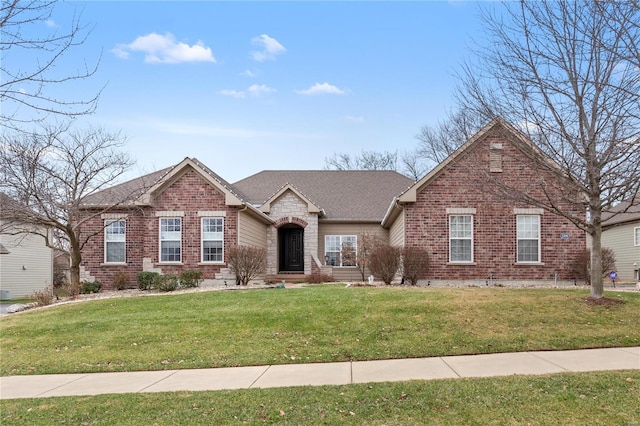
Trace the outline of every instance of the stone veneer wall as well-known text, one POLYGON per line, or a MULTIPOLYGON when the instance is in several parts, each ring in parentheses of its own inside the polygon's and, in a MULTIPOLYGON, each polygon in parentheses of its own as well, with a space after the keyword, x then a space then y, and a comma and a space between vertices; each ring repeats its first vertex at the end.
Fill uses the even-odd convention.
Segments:
MULTIPOLYGON (((308 206, 306 202, 301 199, 291 191, 287 191, 271 204, 271 209, 269 216, 275 220, 283 218, 289 218, 283 223, 299 223, 295 218, 303 220, 307 225, 304 229, 304 273, 308 275, 312 273, 312 261, 311 257, 314 252, 317 256, 318 248, 318 218, 317 214, 308 212, 308 206)), ((274 275, 278 273, 278 229, 272 226, 268 228, 267 243, 267 275, 274 275)))

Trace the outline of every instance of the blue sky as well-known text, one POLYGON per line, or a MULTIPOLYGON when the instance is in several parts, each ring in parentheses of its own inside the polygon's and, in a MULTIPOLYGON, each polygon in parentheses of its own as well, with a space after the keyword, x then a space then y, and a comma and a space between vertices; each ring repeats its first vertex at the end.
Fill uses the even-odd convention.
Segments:
POLYGON ((403 152, 415 148, 420 127, 440 121, 453 105, 454 75, 481 30, 476 3, 423 1, 405 2, 270 2, 76 1, 59 9, 50 24, 63 26, 73 7, 82 11, 82 22, 95 25, 89 37, 66 61, 67 67, 80 60, 94 63, 101 55, 98 73, 76 90, 80 93, 105 85, 96 114, 84 119, 110 130, 121 130, 128 138, 126 149, 137 161, 133 176, 175 164, 187 156, 198 158, 231 183, 264 169, 323 169, 326 158, 339 151, 356 155, 363 150, 403 152))

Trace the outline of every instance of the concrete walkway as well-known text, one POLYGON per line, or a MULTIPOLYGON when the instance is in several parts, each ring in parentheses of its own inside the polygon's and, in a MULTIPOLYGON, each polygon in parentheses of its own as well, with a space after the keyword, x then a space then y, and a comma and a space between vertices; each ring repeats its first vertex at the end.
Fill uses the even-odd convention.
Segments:
POLYGON ((608 370, 640 369, 640 347, 560 351, 507 353, 390 360, 260 366, 182 370, 77 374, 60 374, 0 377, 0 399, 6 399, 128 393, 184 391, 201 391, 299 386, 340 385, 360 383, 461 378, 518 375, 531 375, 608 370))

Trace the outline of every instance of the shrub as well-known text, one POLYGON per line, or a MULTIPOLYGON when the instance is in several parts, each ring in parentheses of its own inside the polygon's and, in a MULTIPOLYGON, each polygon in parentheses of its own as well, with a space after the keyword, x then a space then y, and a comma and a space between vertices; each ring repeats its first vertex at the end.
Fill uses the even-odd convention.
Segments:
POLYGON ((332 276, 325 274, 317 273, 313 273, 315 274, 311 274, 306 277, 306 282, 308 283, 315 284, 331 282, 334 282, 335 280, 332 276))
MULTIPOLYGON (((591 253, 589 249, 583 249, 576 257, 571 266, 571 269, 577 279, 584 280, 587 285, 591 285, 591 253)), ((603 276, 606 276, 610 271, 615 270, 615 254, 612 249, 603 246, 601 251, 602 261, 602 268, 603 276)))
POLYGON ((416 285, 419 279, 427 276, 430 264, 429 255, 427 251, 423 249, 415 247, 406 247, 402 249, 402 274, 405 280, 412 285, 416 285))
POLYGON ((266 250, 262 248, 251 246, 240 246, 236 247, 233 247, 229 250, 228 257, 229 266, 239 280, 242 285, 247 286, 250 280, 255 278, 266 269, 266 250))
POLYGON ((373 248, 369 256, 369 268, 373 275, 382 280, 385 284, 390 285, 400 267, 400 249, 386 244, 380 244, 373 248))
POLYGON ((113 288, 116 290, 123 290, 129 287, 129 280, 128 276, 124 273, 122 272, 118 272, 120 273, 115 274, 113 278, 113 288))
POLYGON ((180 286, 187 288, 193 288, 197 287, 201 284, 203 280, 202 276, 202 272, 198 270, 183 270, 180 276, 180 286))
POLYGON ((34 299, 37 306, 45 306, 53 304, 53 289, 51 286, 47 286, 47 287, 40 291, 33 291, 32 298, 34 299))
POLYGON ((153 288, 162 292, 169 292, 177 290, 179 286, 179 278, 175 275, 163 275, 158 274, 154 277, 153 288))
POLYGON ((67 281, 63 287, 63 289, 67 294, 69 298, 74 299, 80 294, 81 290, 81 285, 79 282, 76 286, 71 281, 67 281))
POLYGON ((63 288, 68 281, 67 277, 68 269, 64 267, 58 263, 54 263, 53 270, 53 280, 54 288, 63 288))
POLYGON ((143 271, 137 274, 136 279, 139 290, 149 290, 153 289, 155 278, 160 275, 156 272, 143 271))
POLYGON ((83 294, 87 294, 96 293, 100 292, 101 288, 102 287, 100 282, 98 281, 88 282, 90 281, 83 281, 80 285, 80 293, 83 294))

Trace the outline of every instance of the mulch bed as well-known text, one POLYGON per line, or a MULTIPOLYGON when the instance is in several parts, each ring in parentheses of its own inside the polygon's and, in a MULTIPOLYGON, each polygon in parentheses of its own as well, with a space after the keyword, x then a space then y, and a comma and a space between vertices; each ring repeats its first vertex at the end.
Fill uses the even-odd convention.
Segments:
POLYGON ((626 302, 623 300, 605 297, 599 298, 584 297, 583 299, 588 305, 593 306, 603 306, 606 308, 610 308, 614 306, 625 304, 626 302))

